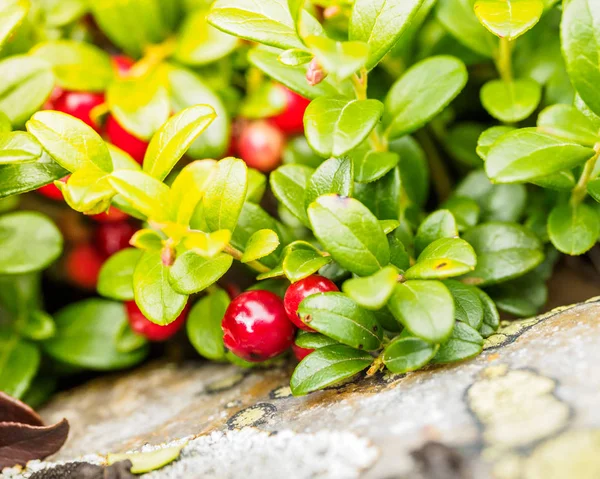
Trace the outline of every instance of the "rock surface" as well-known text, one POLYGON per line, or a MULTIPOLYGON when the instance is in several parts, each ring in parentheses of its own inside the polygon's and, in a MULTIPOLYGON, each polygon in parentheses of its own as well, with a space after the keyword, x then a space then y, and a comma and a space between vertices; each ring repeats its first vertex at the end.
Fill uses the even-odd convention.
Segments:
MULTIPOLYGON (((487 340, 484 353, 473 360, 452 366, 432 368, 404 375, 381 375, 368 379, 361 377, 349 384, 300 398, 293 398, 287 386, 290 366, 264 371, 244 371, 232 366, 203 363, 182 365, 155 363, 129 373, 103 378, 57 397, 41 413, 49 424, 67 416, 73 428, 66 445, 53 460, 66 462, 88 454, 87 461, 101 463, 105 453, 154 448, 189 440, 179 460, 146 476, 157 479, 219 477, 263 478, 284 477, 288 479, 318 477, 385 479, 402 478, 448 478, 549 479, 560 478, 597 479, 600 475, 600 346, 600 298, 577 305, 563 308, 532 319, 504 324, 500 332, 487 340)), ((33 471, 50 465, 46 463, 31 463, 26 471, 5 470, 3 478, 26 477, 33 471)))

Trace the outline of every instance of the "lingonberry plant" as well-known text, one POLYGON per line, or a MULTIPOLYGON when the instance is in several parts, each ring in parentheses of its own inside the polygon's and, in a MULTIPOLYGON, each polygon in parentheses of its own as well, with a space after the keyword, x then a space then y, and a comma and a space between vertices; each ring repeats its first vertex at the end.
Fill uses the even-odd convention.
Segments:
POLYGON ((184 326, 190 342, 203 357, 250 367, 293 351, 299 362, 291 378, 291 391, 299 396, 343 381, 364 370, 401 373, 475 357, 499 325, 498 309, 516 316, 534 315, 546 303, 546 284, 559 252, 578 256, 593 247, 599 236, 600 154, 600 48, 597 42, 600 3, 586 0, 437 0, 128 0, 109 2, 10 0, 0 8, 0 79, 0 197, 36 191, 63 200, 72 209, 96 219, 95 237, 70 248, 67 274, 83 287, 96 285, 101 296, 65 306, 52 317, 40 311, 39 272, 60 256, 61 239, 52 222, 36 213, 14 212, 0 216, 0 275, 8 287, 1 290, 0 343, 14 369, 0 368, 0 387, 20 396, 71 367, 104 370, 130 366, 145 358, 149 341, 164 341, 184 326), (248 290, 230 299, 232 275, 223 279, 235 261, 244 265, 256 281, 248 290), (40 351, 56 361, 47 371, 39 369, 40 351))

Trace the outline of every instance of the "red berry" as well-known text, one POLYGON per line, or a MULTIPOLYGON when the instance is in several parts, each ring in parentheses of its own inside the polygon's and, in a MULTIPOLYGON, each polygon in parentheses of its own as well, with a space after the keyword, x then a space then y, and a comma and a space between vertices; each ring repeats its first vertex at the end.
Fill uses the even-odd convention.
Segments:
POLYGON ((253 290, 242 293, 233 300, 227 309, 222 322, 225 346, 236 355, 248 361, 255 362, 261 362, 279 355, 286 351, 293 343, 294 339, 295 327, 287 317, 282 300, 272 292, 261 290, 253 290))
POLYGON ((96 246, 99 252, 106 257, 108 257, 129 246, 129 241, 137 229, 127 222, 120 222, 118 223, 108 223, 100 224, 96 231, 96 246))
POLYGON ((65 91, 54 103, 55 110, 69 114, 81 120, 98 131, 99 130, 98 126, 93 121, 90 115, 93 108, 105 102, 104 94, 100 93, 81 92, 71 91, 65 91))
POLYGON ((284 92, 286 99, 286 105, 283 111, 269 120, 280 129, 284 133, 289 135, 300 134, 304 132, 303 120, 304 112, 311 101, 299 95, 282 85, 277 86, 284 92))
POLYGON ((298 361, 302 361, 303 359, 314 351, 314 349, 304 348, 300 347, 295 344, 292 345, 292 350, 294 354, 298 361))
POLYGON ((39 188, 37 190, 39 193, 48 198, 55 200, 62 200, 63 196, 62 192, 56 187, 54 183, 50 183, 39 188))
POLYGON ((109 115, 106 124, 106 131, 109 141, 130 155, 136 161, 141 164, 143 163, 144 156, 148 146, 147 142, 136 137, 125 130, 112 115, 109 115))
POLYGON ((92 219, 100 223, 110 223, 121 222, 129 218, 129 215, 115 207, 110 206, 108 211, 91 216, 92 219))
POLYGON ((112 64, 114 69, 118 76, 122 77, 127 76, 131 68, 135 63, 135 61, 129 57, 125 55, 113 55, 111 61, 112 59, 112 64))
POLYGON ((42 107, 43 110, 52 110, 56 109, 55 106, 55 102, 63 95, 64 91, 61 87, 57 86, 55 86, 50 94, 49 98, 46 101, 42 107))
POLYGON ((89 244, 82 244, 75 247, 68 255, 66 261, 66 271, 69 279, 76 285, 85 289, 95 289, 99 273, 103 263, 103 259, 100 253, 94 247, 89 244))
POLYGON ((287 314, 290 320, 298 327, 306 331, 315 331, 303 322, 302 322, 298 314, 298 308, 301 302, 307 297, 314 294, 335 291, 339 291, 336 285, 328 279, 318 275, 313 275, 296 282, 289 286, 284 297, 284 303, 287 314))
POLYGON ((249 123, 243 127, 237 145, 240 156, 248 166, 263 172, 267 173, 277 168, 280 164, 285 141, 283 133, 277 128, 271 124, 265 121, 255 121, 249 123))
POLYGON ((189 308, 186 306, 177 318, 172 322, 167 325, 162 326, 154 323, 147 319, 138 307, 135 301, 126 301, 125 306, 129 323, 133 331, 151 341, 163 341, 168 339, 179 331, 186 321, 189 308))

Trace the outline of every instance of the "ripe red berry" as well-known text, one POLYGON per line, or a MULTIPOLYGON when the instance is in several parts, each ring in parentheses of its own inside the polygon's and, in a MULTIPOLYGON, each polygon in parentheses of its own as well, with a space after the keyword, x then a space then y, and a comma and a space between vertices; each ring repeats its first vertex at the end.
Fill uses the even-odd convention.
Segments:
POLYGON ((236 355, 248 361, 255 362, 261 362, 279 355, 286 351, 292 345, 294 340, 295 326, 288 320, 282 300, 278 296, 271 292, 263 290, 253 290, 242 293, 233 300, 227 309, 222 322, 225 346, 236 355))
POLYGON ((286 134, 291 135, 300 134, 304 132, 303 120, 304 112, 311 101, 299 95, 282 85, 277 85, 284 93, 286 100, 286 105, 283 111, 269 120, 286 134))
POLYGON ((126 76, 131 68, 135 63, 135 61, 129 57, 124 55, 115 55, 111 57, 113 67, 118 76, 122 77, 126 76))
POLYGON ((63 195, 61 191, 53 184, 55 183, 51 183, 38 188, 37 190, 39 193, 48 198, 55 200, 63 200, 63 195))
POLYGON ((54 101, 54 109, 71 115, 81 120, 98 131, 99 130, 98 126, 93 121, 90 114, 93 108, 105 102, 104 94, 100 93, 65 91, 58 99, 54 101))
POLYGON ((163 341, 168 339, 178 332, 184 324, 187 318, 189 308, 186 306, 179 316, 172 322, 167 325, 162 326, 154 323, 147 319, 138 307, 135 301, 126 301, 125 306, 129 323, 133 331, 151 341, 163 341))
POLYGON ((339 291, 336 285, 328 279, 318 275, 313 275, 296 282, 289 286, 284 297, 284 303, 287 315, 294 324, 305 331, 315 331, 303 322, 302 322, 298 314, 298 308, 301 302, 307 297, 314 294, 335 291, 339 291))
POLYGON ((314 349, 304 348, 300 347, 295 344, 292 345, 292 350, 294 354, 298 361, 302 361, 303 359, 314 351, 314 349))
POLYGON ((108 211, 91 216, 92 219, 100 223, 110 223, 121 222, 129 218, 129 215, 115 207, 110 206, 108 211))
POLYGON ((96 242, 96 246, 99 252, 106 257, 108 257, 129 246, 129 241, 137 229, 127 222, 120 222, 118 223, 104 223, 99 225, 97 229, 95 238, 96 242))
POLYGON ((141 164, 143 163, 144 156, 149 143, 136 137, 125 130, 116 120, 113 115, 109 115, 106 124, 106 131, 109 141, 130 155, 136 161, 141 164))
POLYGON ((63 95, 64 91, 61 87, 57 86, 55 86, 50 94, 50 95, 42 107, 43 110, 55 110, 55 102, 63 95))
POLYGON ((95 289, 97 282, 99 273, 103 263, 103 259, 100 253, 90 244, 80 244, 75 247, 68 255, 66 259, 66 272, 69 280, 79 287, 86 289, 95 289))
POLYGON ((243 127, 238 140, 238 150, 241 158, 245 161, 248 166, 266 173, 275 170, 280 163, 285 142, 284 134, 276 127, 266 121, 255 121, 248 123, 243 127))

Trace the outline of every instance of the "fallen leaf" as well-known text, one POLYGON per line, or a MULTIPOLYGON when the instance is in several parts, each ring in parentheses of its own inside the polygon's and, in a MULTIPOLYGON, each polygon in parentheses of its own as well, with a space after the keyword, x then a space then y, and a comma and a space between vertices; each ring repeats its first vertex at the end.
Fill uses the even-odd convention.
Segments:
POLYGON ((6 422, 21 423, 33 426, 43 426, 43 422, 38 414, 26 404, 12 397, 5 393, 0 391, 0 422, 6 422))

